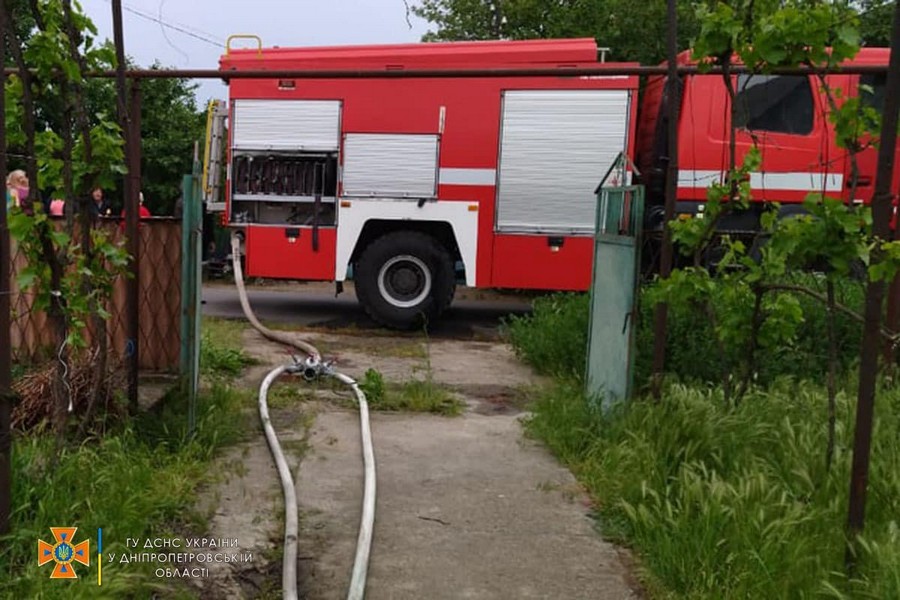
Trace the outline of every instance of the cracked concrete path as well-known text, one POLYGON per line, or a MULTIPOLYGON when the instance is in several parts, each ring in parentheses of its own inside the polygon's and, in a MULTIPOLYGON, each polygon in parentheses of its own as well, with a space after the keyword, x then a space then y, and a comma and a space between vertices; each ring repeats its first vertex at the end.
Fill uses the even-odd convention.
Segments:
MULTIPOLYGON (((539 381, 503 343, 451 340, 433 341, 426 346, 421 338, 327 334, 311 338, 329 356, 336 356, 341 370, 360 378, 368 367, 377 368, 388 381, 400 381, 430 373, 435 381, 452 389, 467 405, 461 417, 408 413, 372 412, 371 421, 377 466, 378 487, 375 528, 366 600, 525 599, 598 600, 642 597, 627 553, 602 539, 590 514, 591 504, 572 475, 542 445, 523 436, 521 388, 539 381)), ((323 384, 311 400, 307 385, 286 380, 278 386, 293 386, 302 402, 285 404, 273 410, 273 420, 294 471, 300 512, 299 597, 311 600, 346 598, 361 514, 363 477, 358 414, 346 401, 333 402, 334 394, 323 384)), ((270 553, 276 560, 248 571, 222 574, 202 597, 267 598, 280 588, 280 559, 275 551, 280 542, 281 507, 279 482, 261 436, 230 457, 244 464, 238 476, 214 489, 217 507, 211 534, 245 537, 257 554, 270 553)), ((244 334, 244 349, 260 361, 241 381, 255 388, 266 371, 289 358, 286 350, 247 330, 244 334)))
MULTIPOLYGON (((368 599, 617 599, 638 597, 619 550, 600 538, 588 513, 589 506, 571 474, 535 443, 524 439, 516 414, 490 416, 469 412, 458 418, 404 414, 374 414, 372 424, 378 471, 378 502, 367 592, 368 599)), ((301 580, 304 584, 303 597, 320 600, 345 598, 355 547, 362 492, 362 473, 357 413, 329 409, 319 414, 310 436, 312 450, 301 464, 297 479, 298 499, 302 514, 301 580)))

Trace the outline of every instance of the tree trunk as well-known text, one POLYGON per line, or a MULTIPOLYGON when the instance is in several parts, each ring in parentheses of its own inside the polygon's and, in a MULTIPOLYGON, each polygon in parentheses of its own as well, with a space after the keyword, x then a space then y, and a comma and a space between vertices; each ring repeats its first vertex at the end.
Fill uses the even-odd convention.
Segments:
POLYGON ((758 344, 759 333, 764 320, 764 315, 762 309, 762 302, 766 289, 760 286, 757 286, 753 288, 754 294, 754 305, 751 323, 751 331, 747 346, 747 360, 745 366, 744 376, 739 387, 734 396, 734 402, 736 408, 739 404, 746 393, 757 369, 756 352, 758 344))
MULTIPOLYGON (((88 405, 80 429, 81 434, 89 426, 97 406, 106 395, 105 383, 107 378, 108 352, 107 325, 106 320, 95 310, 91 320, 94 334, 94 343, 98 349, 98 353, 88 399, 88 405)), ((85 104, 83 86, 76 81, 72 87, 76 119, 82 140, 85 164, 93 165, 93 150, 90 132, 90 125, 84 108, 85 104)), ((88 263, 93 260, 94 251, 91 236, 92 218, 91 220, 89 190, 81 189, 78 195, 80 202, 80 221, 82 250, 88 263)), ((79 34, 72 17, 71 0, 63 0, 63 14, 69 41, 69 49, 72 59, 78 63, 80 73, 85 74, 88 70, 84 58, 78 49, 79 34)), ((90 277, 83 277, 82 288, 85 294, 90 295, 93 291, 93 284, 90 277)), ((95 172, 89 172, 87 178, 91 188, 94 184, 95 172)))
MULTIPOLYGON (((66 412, 69 404, 65 383, 68 372, 68 354, 65 347, 67 332, 64 307, 64 300, 59 293, 63 275, 63 267, 55 250, 47 228, 43 227, 38 230, 42 251, 42 258, 50 268, 52 297, 48 314, 52 331, 56 334, 55 347, 57 354, 57 374, 51 387, 52 402, 54 407, 52 420, 54 429, 57 435, 58 444, 64 434, 66 412)), ((21 42, 9 17, 8 7, 4 1, 2 8, 5 14, 8 45, 22 80, 23 98, 24 127, 26 139, 27 169, 29 180, 29 195, 25 208, 30 212, 34 210, 34 204, 38 197, 37 161, 35 142, 36 127, 35 120, 35 105, 32 87, 32 78, 24 59, 21 42)), ((37 11, 34 16, 40 24, 40 15, 37 11)))

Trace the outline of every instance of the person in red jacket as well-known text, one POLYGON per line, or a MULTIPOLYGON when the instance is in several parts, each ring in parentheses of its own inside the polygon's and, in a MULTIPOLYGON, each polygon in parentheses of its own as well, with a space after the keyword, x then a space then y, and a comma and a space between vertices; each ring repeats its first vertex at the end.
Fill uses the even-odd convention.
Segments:
MULTIPOLYGON (((144 205, 144 199, 143 194, 141 191, 139 194, 139 219, 149 218, 153 216, 151 212, 144 205)), ((121 213, 121 218, 120 229, 124 231, 125 225, 125 209, 121 213)), ((139 222, 138 227, 142 226, 139 222)))

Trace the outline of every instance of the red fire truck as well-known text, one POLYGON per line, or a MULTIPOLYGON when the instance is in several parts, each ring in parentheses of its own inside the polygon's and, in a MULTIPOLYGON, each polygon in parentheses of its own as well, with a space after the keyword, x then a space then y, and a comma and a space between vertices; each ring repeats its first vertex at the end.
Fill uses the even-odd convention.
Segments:
MULTIPOLYGON (((598 65, 598 49, 593 39, 572 39, 313 48, 231 49, 220 61, 221 70, 453 70, 509 68, 559 68, 559 75, 524 77, 434 77, 259 79, 231 79, 228 113, 226 213, 229 224, 243 231, 246 274, 256 277, 344 282, 351 275, 359 302, 376 321, 403 329, 440 316, 451 304, 457 282, 474 287, 562 290, 586 290, 590 281, 597 184, 620 152, 635 158, 648 190, 647 227, 661 227, 666 135, 663 77, 648 80, 639 115, 637 76, 571 76, 565 69, 598 65)), ((756 139, 763 151, 763 169, 750 177, 756 198, 796 205, 812 190, 847 197, 849 168, 845 152, 837 147, 818 82, 810 76, 740 76, 739 81, 739 155, 756 139)), ((721 77, 688 76, 681 81, 679 211, 690 215, 701 209, 707 185, 727 169, 729 112, 721 77)), ((849 95, 865 83, 875 90, 870 101, 879 102, 884 76, 832 75, 830 83, 849 95)), ((854 200, 869 200, 874 176, 874 152, 862 155, 854 200)), ((753 210, 722 226, 739 231, 755 229, 753 210)), ((887 49, 864 49, 857 60, 887 64, 887 49)))

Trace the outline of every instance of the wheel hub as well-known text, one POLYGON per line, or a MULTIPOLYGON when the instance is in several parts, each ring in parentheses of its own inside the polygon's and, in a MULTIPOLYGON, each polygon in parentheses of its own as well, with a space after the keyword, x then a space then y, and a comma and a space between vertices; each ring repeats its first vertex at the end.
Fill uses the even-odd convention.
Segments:
POLYGON ((432 279, 430 270, 426 264, 418 257, 407 255, 393 257, 387 261, 380 270, 378 278, 378 286, 382 296, 388 303, 399 308, 413 308, 425 300, 431 291, 432 279))
POLYGON ((408 295, 414 293, 416 289, 421 287, 422 281, 421 272, 413 268, 404 265, 396 268, 391 275, 391 283, 393 288, 402 295, 408 295))

